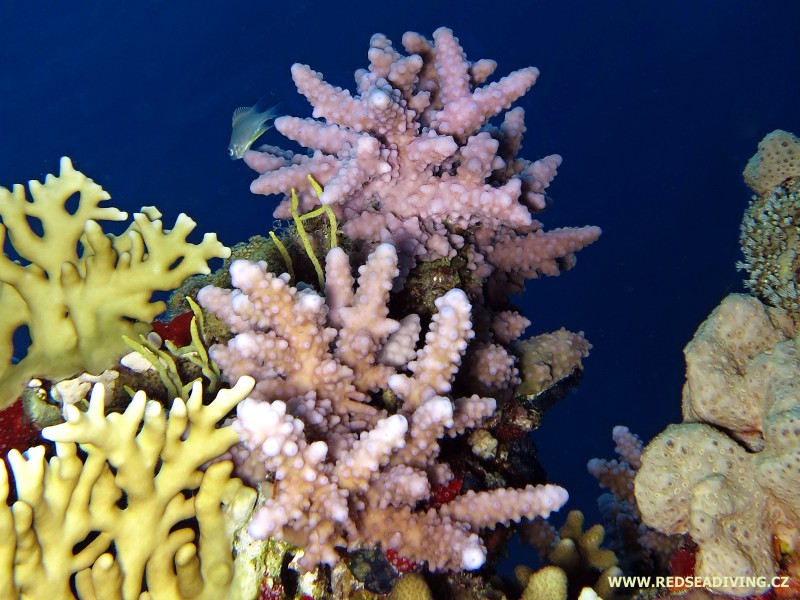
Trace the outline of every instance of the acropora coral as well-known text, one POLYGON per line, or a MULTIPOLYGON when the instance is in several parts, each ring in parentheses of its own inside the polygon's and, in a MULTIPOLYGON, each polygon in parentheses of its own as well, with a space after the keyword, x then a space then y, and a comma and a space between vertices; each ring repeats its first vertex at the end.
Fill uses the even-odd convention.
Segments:
MULTIPOLYGON (((269 477, 273 496, 256 515, 250 533, 294 541, 304 552, 295 560, 302 570, 339 563, 337 549, 381 546, 433 570, 478 568, 488 555, 477 533, 483 528, 549 511, 565 502, 566 492, 555 486, 498 487, 464 492, 441 506, 426 508, 433 488, 455 480, 449 463, 440 459, 441 437, 458 437, 494 416, 499 397, 511 399, 520 377, 508 344, 522 334, 518 316, 508 309, 507 296, 529 278, 556 274, 574 264, 574 252, 598 238, 598 227, 544 231, 532 215, 546 206, 543 193, 561 159, 555 155, 533 163, 516 157, 524 127, 522 110, 510 111, 500 129, 488 126, 488 120, 506 109, 533 84, 539 71, 526 68, 481 87, 494 68, 490 60, 471 65, 449 29, 436 30, 433 44, 418 34, 407 34, 402 43, 412 54, 404 56, 381 34, 372 38, 369 69, 356 72, 358 96, 331 86, 304 64, 291 67, 295 84, 325 122, 286 116, 275 119, 276 130, 314 151, 310 157, 267 147, 245 153, 245 162, 261 174, 250 188, 258 194, 286 194, 275 215, 283 218, 327 205, 355 247, 350 256, 336 247, 327 254, 324 291, 291 286, 289 276, 272 274, 263 263, 234 262, 231 266, 232 291, 210 287, 199 291, 200 304, 228 324, 234 336, 227 344, 211 347, 211 355, 229 378, 249 374, 258 380, 252 401, 242 405, 236 422, 244 440, 241 468, 253 482, 269 477), (393 298, 403 296, 405 283, 419 279, 418 265, 442 259, 461 261, 469 277, 450 277, 427 315, 393 298), (431 322, 421 345, 418 339, 424 319, 431 322), (473 370, 459 370, 468 353, 473 370), (467 290, 458 288, 466 280, 473 282, 467 290), (476 310, 469 297, 483 302, 476 310)), ((569 360, 571 369, 589 349, 576 342, 578 356, 569 360)), ((543 362, 554 362, 557 353, 543 350, 543 362)))
MULTIPOLYGON (((532 162, 518 156, 525 127, 522 108, 507 109, 535 83, 539 71, 529 66, 489 84, 495 61, 469 62, 450 29, 440 28, 431 41, 414 32, 403 36, 404 55, 379 33, 371 39, 368 68, 356 71, 356 94, 334 87, 304 64, 291 67, 296 86, 314 107, 312 120, 281 116, 275 129, 313 152, 309 155, 267 147, 244 153, 245 162, 260 173, 251 187, 256 194, 284 194, 275 216, 294 219, 300 243, 287 244, 273 235, 272 262, 238 259, 196 295, 205 312, 192 339, 215 339, 206 358, 197 343, 188 351, 234 387, 215 394, 196 381, 184 404, 185 381, 172 381, 165 409, 138 392, 121 414, 104 415, 104 388, 97 385, 84 414, 78 402, 61 407, 67 422, 44 429, 43 438, 56 442, 55 457, 45 464, 43 447, 11 458, 17 501, 0 516, 8 540, 2 548, 2 584, 8 593, 38 597, 49 587, 59 596, 139 598, 237 597, 257 591, 264 597, 330 597, 345 590, 359 595, 425 593, 427 578, 438 572, 462 581, 461 595, 491 588, 478 570, 497 556, 515 521, 557 511, 567 500, 567 490, 546 481, 526 433, 542 420, 529 399, 561 384, 580 369, 590 347, 582 335, 563 331, 519 342, 530 323, 509 300, 530 279, 557 275, 575 264, 575 252, 597 240, 601 230, 592 226, 546 230, 534 217, 547 207, 545 192, 562 160, 557 154, 532 162), (506 111, 499 127, 488 121, 506 111), (257 490, 261 497, 249 517, 257 490)), ((211 236, 195 247, 185 241, 194 224, 182 215, 171 232, 164 232, 156 210, 144 209, 121 237, 104 234, 96 221, 126 218, 119 210, 98 207, 109 195, 64 161, 61 177, 31 184, 32 203, 19 185, 0 199, 0 213, 17 252, 32 264, 0 263, 4 302, 24 316, 3 325, 8 336, 25 323, 34 342, 14 372, 9 390, 34 375, 58 380, 98 377, 124 353, 123 333, 158 372, 171 373, 158 341, 141 339, 165 305, 148 300, 155 289, 176 289, 190 274, 207 272, 207 259, 229 253, 211 236), (23 227, 26 215, 43 220, 44 236, 36 236, 23 227), (80 192, 79 211, 69 214, 63 205, 72 193, 80 192), (29 290, 23 277, 39 282, 29 290)), ((603 557, 595 530, 575 533, 592 556, 603 557)))
POLYGON ((541 275, 553 275, 573 265, 575 252, 598 239, 599 227, 565 228, 546 232, 533 215, 545 208, 545 192, 562 160, 557 154, 533 162, 517 157, 525 130, 524 111, 518 107, 506 112, 501 127, 489 126, 489 119, 506 110, 534 84, 540 72, 534 67, 520 69, 492 83, 483 85, 497 67, 493 60, 468 61, 451 30, 442 28, 435 30, 432 42, 414 32, 405 33, 402 42, 409 55, 401 54, 384 35, 376 34, 370 40, 369 67, 355 72, 357 95, 329 84, 307 65, 294 64, 291 72, 298 90, 313 105, 313 120, 283 115, 275 120, 276 130, 310 150, 310 156, 268 146, 244 154, 244 161, 260 174, 250 187, 255 194, 287 194, 275 212, 276 218, 288 218, 291 199, 288 190, 297 189, 302 213, 320 204, 332 207, 346 235, 369 245, 388 241, 397 247, 403 274, 419 259, 429 260, 461 254, 481 278, 495 277, 502 287, 541 275), (306 179, 310 175, 325 188, 319 199, 306 179))
POLYGON ((423 347, 415 353, 412 347, 405 351, 411 376, 398 371, 380 358, 401 324, 386 316, 388 294, 398 270, 394 247, 383 243, 368 257, 354 292, 346 256, 335 248, 328 255, 326 299, 310 289, 299 291, 257 264, 238 260, 230 267, 234 292, 205 287, 198 296, 202 305, 227 323, 236 335, 226 346, 211 347, 211 355, 229 376, 253 375, 258 381, 252 399, 241 405, 235 425, 243 439, 254 480, 262 473, 275 473, 272 495, 256 515, 249 529, 255 537, 275 536, 304 548, 298 565, 306 571, 323 562, 332 566, 339 562, 336 546, 351 549, 379 544, 415 562, 426 562, 431 570, 477 568, 483 564, 487 553, 476 533, 483 528, 538 515, 546 516, 566 502, 566 491, 556 486, 529 486, 521 490, 501 489, 461 495, 437 509, 416 510, 417 503, 428 501, 432 487, 453 477, 445 463, 438 463, 439 438, 458 435, 477 426, 493 414, 496 400, 477 396, 448 398, 451 380, 472 335, 469 303, 461 290, 451 290, 440 299, 423 347), (403 403, 396 415, 369 403, 369 392, 392 391, 403 403))

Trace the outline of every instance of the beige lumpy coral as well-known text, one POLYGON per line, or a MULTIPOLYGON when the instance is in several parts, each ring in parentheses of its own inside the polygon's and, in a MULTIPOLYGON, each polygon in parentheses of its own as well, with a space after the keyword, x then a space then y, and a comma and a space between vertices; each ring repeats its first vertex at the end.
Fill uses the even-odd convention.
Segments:
POLYGON ((754 451, 764 448, 763 432, 764 422, 779 395, 793 394, 797 381, 790 365, 784 364, 773 350, 782 342, 793 337, 794 329, 785 312, 768 307, 749 295, 733 294, 728 296, 700 327, 685 349, 687 379, 683 392, 683 414, 685 420, 711 423, 724 428, 735 438, 754 451))
POLYGON ((792 549, 800 543, 800 350, 785 312, 763 306, 757 299, 743 295, 731 295, 714 311, 687 347, 687 381, 684 393, 684 423, 670 426, 647 446, 635 482, 635 496, 645 524, 668 534, 689 534, 698 545, 696 574, 701 577, 744 575, 766 578, 764 585, 721 587, 715 590, 741 596, 765 590, 778 567, 773 551, 773 536, 792 549))
POLYGON ((154 292, 173 290, 190 275, 209 272, 208 259, 228 256, 230 251, 210 233, 197 245, 186 241, 196 224, 185 214, 179 215, 172 230, 165 230, 158 210, 147 206, 133 216, 133 223, 118 236, 104 233, 99 222, 126 220, 128 214, 112 207, 99 206, 111 197, 102 187, 74 168, 69 158, 62 158, 59 176, 48 175, 44 182, 29 181, 30 201, 22 184, 9 190, 0 186, 0 242, 7 235, 15 254, 0 256, 0 409, 13 403, 30 377, 63 378, 84 371, 99 373, 128 350, 121 336, 135 337, 150 330, 150 323, 165 309, 165 303, 150 301, 154 292), (26 326, 32 342, 23 356, 14 357, 13 335, 26 326), (76 194, 78 201, 73 211, 67 204, 76 194), (41 233, 32 224, 39 223, 41 233))
POLYGON ((750 188, 760 195, 765 193, 790 178, 800 176, 800 141, 794 134, 781 130, 775 130, 764 137, 758 146, 758 151, 749 161, 743 174, 746 182, 750 188))
POLYGON ((522 382, 517 388, 517 394, 532 396, 541 392, 567 376, 574 370, 582 368, 582 359, 587 357, 592 345, 586 340, 582 332, 574 333, 562 328, 554 332, 543 334, 517 343, 513 346, 515 353, 521 358, 519 367, 522 382))

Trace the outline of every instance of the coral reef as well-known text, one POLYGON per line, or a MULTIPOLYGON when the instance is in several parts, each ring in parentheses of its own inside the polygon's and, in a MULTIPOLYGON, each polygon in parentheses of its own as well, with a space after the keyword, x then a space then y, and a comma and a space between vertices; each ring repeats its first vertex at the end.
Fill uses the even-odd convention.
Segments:
POLYGON ((288 194, 274 214, 279 218, 289 217, 290 189, 297 189, 302 213, 321 203, 332 207, 349 238, 369 243, 390 242, 399 250, 401 272, 406 273, 418 257, 430 260, 462 254, 475 274, 484 279, 495 271, 504 284, 544 274, 553 275, 573 265, 575 252, 596 240, 601 231, 596 227, 569 228, 546 232, 531 214, 546 207, 544 192, 554 177, 562 157, 553 154, 533 163, 517 157, 525 130, 523 109, 509 110, 499 128, 488 125, 489 119, 507 109, 535 83, 539 71, 531 66, 514 72, 493 83, 481 86, 497 66, 487 59, 470 64, 449 28, 435 30, 432 42, 414 32, 405 33, 402 42, 409 55, 401 54, 384 35, 375 34, 370 42, 369 67, 355 72, 357 95, 333 86, 306 65, 294 64, 291 71, 298 91, 312 103, 314 120, 283 116, 274 121, 277 131, 313 151, 309 157, 268 146, 245 154, 244 161, 261 175, 250 187, 257 194, 288 194), (307 179, 308 174, 326 188, 318 199, 307 179))
POLYGON ((350 245, 347 252, 335 247, 325 256, 325 273, 316 291, 289 274, 276 276, 266 264, 236 260, 230 267, 233 290, 207 286, 197 294, 200 304, 232 330, 209 353, 229 379, 248 374, 257 380, 253 396, 240 407, 235 425, 244 441, 232 451, 242 477, 269 490, 249 529, 257 537, 272 536, 299 546, 290 563, 305 572, 324 564, 337 568, 345 551, 351 564, 380 548, 400 562, 425 565, 429 571, 474 569, 485 563, 489 551, 485 528, 549 512, 567 500, 563 489, 545 484, 535 468, 514 466, 534 457, 519 437, 538 424, 542 414, 523 404, 532 395, 515 389, 523 381, 539 395, 579 372, 590 345, 581 336, 562 331, 518 349, 510 347, 530 323, 509 305, 508 295, 522 289, 525 279, 557 274, 575 263, 574 253, 600 236, 596 226, 545 232, 532 215, 546 207, 544 192, 562 159, 554 155, 533 163, 517 157, 524 128, 522 109, 510 110, 499 128, 488 124, 489 119, 505 110, 533 84, 539 72, 529 67, 482 87, 495 68, 493 61, 468 62, 451 31, 441 28, 430 42, 414 32, 404 35, 405 57, 382 34, 372 37, 368 69, 356 72, 357 96, 330 85, 304 64, 291 68, 296 87, 314 106, 314 119, 278 117, 276 130, 314 152, 307 156, 267 146, 244 154, 245 162, 261 174, 250 188, 257 194, 286 194, 274 216, 284 218, 313 213, 319 204, 332 210, 350 245))
MULTIPOLYGON (((575 265, 575 253, 599 237, 597 226, 547 230, 533 217, 549 205, 545 193, 562 159, 555 154, 534 162, 518 157, 525 126, 521 107, 505 112, 499 125, 489 124, 532 86, 539 72, 531 66, 487 84, 496 64, 488 59, 470 63, 450 30, 441 27, 430 41, 412 32, 403 37, 404 56, 380 33, 371 39, 368 68, 356 72, 356 94, 333 87, 304 64, 291 67, 296 86, 314 107, 313 118, 279 117, 276 130, 312 151, 307 155, 267 147, 244 153, 245 162, 260 174, 251 189, 258 194, 284 194, 275 216, 292 219, 295 227, 240 247, 242 254, 197 292, 201 277, 184 283, 180 292, 195 295, 205 312, 188 320, 183 299, 172 299, 169 325, 151 323, 166 306, 149 300, 154 289, 174 289, 193 273, 207 273, 207 259, 229 253, 211 236, 195 247, 185 241, 194 224, 182 215, 171 232, 164 232, 156 209, 144 209, 122 236, 104 235, 96 221, 125 219, 120 211, 98 207, 109 195, 63 161, 61 177, 31 184, 32 203, 17 186, 0 212, 15 249, 30 265, 0 262, 0 308, 23 311, 2 328, 8 335, 27 324, 34 342, 14 374, 14 386, 35 375, 54 380, 32 384, 28 397, 60 395, 65 423, 43 429, 44 439, 56 441, 54 458, 45 464, 43 447, 9 455, 16 485, 2 488, 12 507, 0 512, 2 592, 38 599, 47 588, 54 597, 239 598, 419 597, 504 598, 481 567, 498 557, 516 522, 556 511, 567 501, 567 491, 547 482, 527 433, 538 425, 546 407, 577 382, 590 346, 583 336, 563 330, 517 342, 530 324, 509 301, 528 279, 557 274, 575 265), (141 392, 106 417, 105 389, 142 388, 157 387, 170 416, 141 392), (43 345, 39 326, 48 321, 58 343, 43 345), (23 226, 27 216, 42 220, 44 237, 23 226), (69 213, 64 204, 72 193, 81 193, 77 212, 69 213), (98 381, 88 405, 80 398, 92 381, 98 381), (40 264, 37 248, 46 246, 52 262, 40 264), (123 334, 136 352, 113 364, 125 351, 123 334), (240 382, 211 398, 214 385, 240 382), (38 289, 28 289, 20 282, 38 280, 38 289), (143 337, 154 326, 162 337, 143 337)), ((599 547, 603 528, 586 531, 571 518, 574 553, 561 553, 596 578, 615 561, 599 547)))
POLYGON ((387 316, 388 295, 398 271, 395 247, 382 243, 362 267, 355 292, 346 255, 334 248, 326 261, 326 297, 308 288, 301 291, 288 285, 286 276, 276 277, 259 264, 236 260, 231 267, 234 292, 207 286, 197 295, 202 305, 227 323, 236 335, 226 346, 213 346, 210 353, 228 376, 252 375, 258 380, 252 399, 241 405, 235 426, 244 439, 248 472, 256 480, 274 472, 273 496, 259 510, 249 529, 255 537, 275 536, 304 548, 298 563, 302 570, 339 562, 336 546, 351 549, 379 544, 415 562, 427 562, 429 569, 475 569, 485 562, 486 550, 475 532, 495 524, 550 513, 567 501, 566 491, 556 486, 529 486, 521 490, 470 491, 437 508, 420 511, 414 507, 430 500, 431 489, 454 478, 446 463, 438 463, 439 437, 457 435, 484 422, 495 411, 495 399, 476 396, 449 398, 450 382, 472 335, 469 301, 461 290, 452 290, 440 298, 423 348, 403 353, 410 376, 380 361, 400 324, 387 316), (392 414, 369 402, 369 392, 392 392, 402 401, 399 412, 392 414))
POLYGON ((745 181, 750 188, 759 196, 764 195, 788 179, 800 176, 800 141, 794 134, 781 130, 775 130, 764 137, 758 145, 758 151, 749 161, 743 173, 745 181))
POLYGON ((204 406, 198 381, 186 403, 176 399, 166 416, 160 404, 148 401, 143 392, 137 393, 123 414, 104 415, 104 386, 96 384, 86 414, 71 405, 66 411, 67 422, 43 430, 43 438, 56 442, 56 455, 46 462, 44 445, 30 449, 24 456, 13 450, 8 456, 15 482, 16 501, 8 508, 9 483, 6 469, 0 464, 0 596, 9 599, 23 598, 56 600, 73 598, 71 584, 81 600, 113 598, 136 599, 145 588, 151 598, 247 598, 254 592, 237 588, 246 578, 236 577, 232 551, 234 530, 245 523, 255 501, 256 493, 231 476, 233 465, 223 460, 201 471, 200 466, 221 456, 239 438, 230 426, 218 428, 217 423, 249 393, 254 382, 244 377, 233 389, 220 391, 211 403, 204 406))
MULTIPOLYGON (((800 553, 800 436, 799 371, 797 280, 797 193, 800 173, 800 145, 793 135, 778 129, 765 137, 745 169, 744 179, 756 194, 744 216, 740 239, 745 260, 736 266, 748 272, 747 286, 771 307, 752 295, 729 294, 699 328, 685 349, 686 373, 682 405, 683 423, 669 426, 646 447, 634 480, 635 499, 644 523, 665 534, 685 534, 686 541, 670 560, 670 566, 709 581, 710 590, 738 596, 767 593, 772 597, 794 597, 800 587, 798 560, 800 553), (785 576, 789 586, 771 588, 781 581, 776 575, 785 576), (741 577, 740 582, 724 578, 741 577)), ((612 484, 619 476, 606 469, 605 476, 612 484)))
POLYGON ((775 554, 774 539, 795 554, 800 546, 800 478, 796 464, 800 457, 800 406, 798 402, 799 349, 790 320, 783 311, 762 305, 756 298, 735 294, 727 297, 700 328, 686 349, 687 381, 684 390, 684 423, 670 426, 646 447, 635 482, 636 501, 646 524, 668 534, 688 533, 698 545, 696 571, 698 577, 742 575, 763 578, 751 586, 720 587, 716 591, 742 596, 769 589, 771 577, 778 573, 780 556, 775 554))
POLYGON ((608 548, 615 552, 624 573, 631 575, 664 575, 670 572, 670 562, 683 540, 682 536, 664 534, 644 524, 633 492, 635 477, 641 466, 641 457, 644 447, 639 437, 623 426, 615 426, 612 432, 617 458, 610 460, 595 458, 588 461, 587 468, 600 486, 610 491, 598 497, 598 505, 604 520, 608 548))
POLYGON ((123 221, 128 214, 111 207, 100 207, 110 196, 100 186, 75 169, 68 158, 62 158, 59 176, 48 175, 44 183, 30 181, 29 186, 32 200, 28 200, 23 185, 15 185, 12 190, 0 187, 0 241, 4 241, 6 232, 21 262, 4 254, 0 262, 0 409, 9 406, 19 395, 31 377, 64 378, 82 371, 97 373, 109 367, 127 350, 121 336, 134 337, 149 330, 151 321, 165 309, 165 303, 151 301, 152 292, 173 290, 192 274, 209 272, 208 259, 228 256, 229 250, 217 241, 215 234, 206 234, 200 244, 191 244, 186 239, 196 225, 187 215, 179 215, 172 230, 164 230, 161 215, 154 207, 146 207, 134 215, 133 223, 119 236, 104 233, 98 221, 123 221), (27 328, 31 343, 26 353, 15 363, 13 337, 20 328, 27 328), (76 208, 66 204, 76 193, 79 197, 76 208), (31 223, 40 224, 41 234, 31 223))

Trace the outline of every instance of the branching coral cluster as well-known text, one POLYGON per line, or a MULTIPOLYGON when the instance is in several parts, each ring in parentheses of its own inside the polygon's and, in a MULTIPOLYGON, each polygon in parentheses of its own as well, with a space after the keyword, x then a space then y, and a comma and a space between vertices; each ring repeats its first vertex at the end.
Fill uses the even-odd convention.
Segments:
MULTIPOLYGON (((332 207, 343 222, 343 230, 350 238, 370 243, 389 242, 398 248, 404 273, 416 258, 431 260, 460 253, 469 257, 471 268, 484 277, 496 269, 508 276, 535 277, 541 274, 553 275, 573 264, 575 252, 596 240, 601 231, 596 227, 568 228, 546 232, 531 214, 545 208, 545 192, 562 160, 555 154, 534 162, 517 157, 525 129, 523 108, 507 111, 499 128, 487 123, 506 109, 535 83, 540 72, 534 67, 520 69, 491 84, 481 86, 494 71, 497 63, 487 60, 470 63, 449 28, 435 30, 432 42, 414 32, 405 33, 402 44, 410 54, 404 55, 382 34, 375 34, 370 43, 368 68, 355 72, 357 95, 333 86, 306 65, 295 64, 291 71, 298 91, 312 103, 314 120, 286 116, 276 119, 275 128, 285 136, 310 149, 311 155, 295 154, 270 147, 246 153, 244 159, 260 175, 250 187, 257 194, 286 194, 291 187, 298 190, 302 209, 307 211, 320 202, 332 207), (326 188, 318 200, 307 180, 309 174, 326 188)), ((274 213, 281 218, 288 217, 288 195, 274 213)))
POLYGON ((417 510, 417 504, 429 502, 432 487, 448 482, 453 475, 444 463, 438 463, 439 439, 481 425, 495 410, 495 399, 477 396, 450 398, 451 382, 472 335, 471 306, 464 292, 455 288, 440 298, 424 346, 416 352, 412 342, 407 374, 380 361, 382 349, 393 342, 401 324, 387 316, 389 293, 398 270, 395 247, 382 243, 361 268, 355 292, 343 252, 334 248, 328 255, 325 299, 312 289, 291 288, 285 279, 267 272, 264 264, 236 260, 230 269, 235 291, 206 287, 197 295, 202 305, 226 322, 236 335, 226 346, 211 347, 212 356, 230 376, 252 375, 258 380, 254 394, 240 407, 235 425, 246 446, 243 468, 254 479, 274 473, 274 490, 249 527, 255 537, 274 536, 297 544, 305 550, 298 563, 302 569, 339 562, 337 547, 352 549, 379 544, 417 562, 427 562, 430 569, 475 569, 484 563, 486 551, 476 532, 485 527, 552 512, 568 499, 564 489, 552 485, 467 493, 437 509, 417 510), (374 392, 393 393, 403 404, 395 414, 368 402, 374 392))
MULTIPOLYGON (((545 230, 533 216, 546 207, 545 192, 562 160, 555 154, 534 162, 517 157, 525 128, 522 108, 507 111, 498 127, 489 123, 534 85, 539 71, 527 67, 486 85, 496 66, 493 61, 468 62, 452 32, 442 27, 430 41, 415 32, 404 35, 405 56, 379 33, 371 39, 368 68, 356 72, 357 94, 333 87, 306 65, 294 65, 291 76, 314 108, 313 119, 278 118, 276 130, 311 150, 309 156, 267 147, 245 154, 245 161, 261 175, 251 186, 257 194, 285 193, 277 217, 306 214, 318 204, 329 205, 349 240, 326 254, 323 292, 270 271, 264 263, 237 259, 229 266, 233 290, 207 286, 198 292, 198 302, 230 330, 208 351, 227 381, 243 381, 204 406, 199 382, 186 403, 176 398, 167 416, 139 392, 123 415, 105 415, 99 386, 84 416, 74 404, 65 409, 67 423, 45 430, 45 437, 57 441, 56 457, 46 464, 41 449, 11 458, 19 498, 11 511, 0 512, 0 527, 16 547, 0 555, 9 585, 39 598, 48 585, 67 598, 73 585, 82 597, 136 597, 143 585, 152 597, 236 597, 239 572, 232 564, 232 532, 221 514, 238 502, 249 509, 254 494, 234 478, 222 456, 232 457, 241 477, 264 492, 248 532, 297 546, 292 567, 308 572, 364 551, 437 570, 475 570, 488 559, 485 529, 551 513, 567 502, 567 491, 549 483, 528 463, 506 481, 511 446, 537 423, 524 404, 577 371, 590 346, 583 336, 561 331, 526 346, 512 346, 530 324, 507 300, 528 279, 557 274, 575 264, 575 252, 598 239, 598 227, 545 230), (447 446, 464 450, 484 473, 465 486, 447 446), (215 428, 224 413, 241 401, 233 425, 215 428), (64 543, 49 544, 46 522, 64 543), (77 459, 75 443, 87 454, 77 459), (299 206, 289 204, 296 190, 299 206)), ((175 287, 189 274, 207 271, 206 259, 229 254, 211 235, 197 246, 185 241, 194 224, 184 215, 165 233, 156 209, 144 209, 120 238, 102 233, 96 219, 121 220, 123 212, 98 207, 108 194, 64 162, 61 176, 30 187, 35 201, 28 203, 22 190, 0 190, 0 214, 27 266, 0 260, 1 304, 21 311, 0 329, 7 338, 22 324, 30 324, 34 345, 16 373, 70 377, 82 370, 102 371, 124 351, 121 336, 143 333, 164 305, 150 302, 152 290, 175 287), (39 327, 58 328, 57 354, 45 352, 39 327), (35 237, 23 222, 30 217, 42 220, 45 237, 35 237), (81 194, 78 211, 71 217, 63 206, 74 191, 81 194)), ((237 560, 270 545, 238 540, 237 560)), ((516 449, 533 463, 533 453, 519 443, 516 449)), ((3 359, 11 363, 10 340, 3 359)), ((263 555, 248 564, 263 567, 263 555)))
MULTIPOLYGON (((321 204, 331 207, 354 248, 349 256, 336 247, 327 254, 324 296, 308 287, 291 287, 289 276, 270 273, 265 264, 237 260, 230 268, 233 290, 206 287, 197 295, 201 305, 228 325, 235 336, 227 344, 211 347, 211 355, 230 379, 249 374, 258 381, 253 396, 239 408, 236 426, 244 445, 233 452, 250 481, 269 479, 274 487, 249 528, 256 537, 274 536, 303 548, 297 562, 303 570, 340 561, 340 551, 378 546, 435 570, 477 569, 487 557, 480 529, 550 512, 566 502, 566 491, 553 485, 465 492, 439 507, 432 502, 432 489, 454 480, 449 464, 440 460, 442 440, 485 425, 496 413, 499 398, 510 398, 523 377, 508 346, 529 324, 506 304, 508 293, 520 290, 526 278, 557 274, 574 263, 574 253, 599 237, 598 227, 545 231, 532 215, 546 206, 544 193, 562 159, 554 154, 534 163, 517 157, 525 127, 521 107, 508 112, 499 128, 487 123, 531 88, 539 73, 535 68, 521 69, 489 85, 483 85, 496 66, 492 60, 469 63, 450 29, 437 29, 432 42, 413 32, 404 35, 405 56, 380 34, 371 39, 368 68, 356 72, 357 95, 333 86, 304 64, 291 67, 295 85, 314 107, 313 120, 283 116, 274 121, 277 131, 311 150, 310 156, 268 147, 246 153, 245 162, 261 174, 250 188, 257 194, 287 194, 275 214, 284 219, 294 210, 290 202, 296 190, 301 213, 321 204), (449 282, 424 314, 421 307, 397 300, 411 293, 409 279, 424 280, 413 266, 439 260, 449 282), (487 300, 488 304, 474 309, 470 299, 487 300), (360 263, 357 285, 350 273, 360 263), (461 275, 452 259, 466 266, 461 275), (429 321, 424 341, 418 335, 429 321), (325 187, 318 195, 314 180, 325 187)), ((589 351, 584 338, 560 336, 573 365, 589 351)))
POLYGON ((233 534, 248 518, 257 494, 231 475, 231 462, 219 462, 202 471, 205 462, 218 457, 238 440, 231 426, 216 428, 219 421, 246 396, 254 383, 244 378, 231 390, 221 390, 211 404, 203 406, 201 385, 197 381, 186 404, 177 398, 167 416, 158 403, 148 401, 143 392, 138 392, 125 412, 105 416, 105 391, 101 383, 95 386, 87 414, 70 405, 65 423, 44 429, 43 437, 56 443, 56 456, 45 461, 45 448, 39 445, 23 455, 14 450, 8 455, 15 481, 16 500, 8 507, 9 483, 5 466, 0 462, 0 596, 5 599, 72 599, 71 584, 81 600, 108 598, 138 599, 143 591, 153 598, 190 598, 207 599, 244 597, 236 589, 232 552, 233 534))
POLYGON ((12 190, 0 187, 0 241, 4 241, 6 232, 21 263, 4 254, 0 259, 0 409, 16 400, 30 377, 65 378, 83 370, 99 374, 127 351, 122 336, 135 337, 150 330, 150 324, 165 308, 164 302, 152 302, 153 291, 171 291, 192 274, 211 272, 206 262, 215 257, 226 258, 231 252, 217 240, 215 234, 206 234, 199 245, 186 241, 196 224, 186 214, 180 214, 172 230, 164 230, 160 212, 154 207, 144 207, 127 230, 117 236, 104 233, 99 222, 126 220, 127 214, 115 208, 100 206, 111 197, 102 187, 75 169, 68 158, 62 158, 59 176, 48 175, 44 183, 31 181, 29 185, 32 199, 28 200, 23 185, 15 185, 12 190), (24 355, 14 357, 13 335, 26 326, 32 342, 24 355), (76 193, 80 198, 74 211, 67 210, 67 202, 76 193), (37 222, 41 225, 41 234, 30 224, 37 222))

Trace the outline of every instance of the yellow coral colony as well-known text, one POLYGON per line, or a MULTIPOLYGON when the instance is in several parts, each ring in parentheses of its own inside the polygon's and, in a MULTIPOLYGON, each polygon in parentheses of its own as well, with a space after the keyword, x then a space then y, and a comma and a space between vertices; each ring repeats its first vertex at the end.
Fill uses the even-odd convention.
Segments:
POLYGON ((119 237, 104 233, 98 221, 123 221, 128 215, 116 208, 99 206, 111 197, 103 188, 75 169, 68 158, 62 158, 59 176, 48 175, 44 183, 30 181, 29 187, 32 200, 27 200, 24 186, 15 184, 11 191, 0 186, 0 244, 4 244, 6 231, 20 262, 4 254, 0 261, 0 409, 12 404, 30 377, 64 378, 81 371, 98 373, 127 351, 122 335, 134 338, 149 330, 149 324, 165 307, 164 302, 151 302, 152 292, 173 290, 190 275, 209 272, 207 261, 214 257, 225 258, 231 253, 211 234, 206 234, 200 244, 189 244, 187 237, 196 225, 186 214, 179 215, 172 230, 164 230, 161 215, 154 207, 145 207, 133 216, 133 222, 119 237), (24 358, 13 365, 13 334, 24 325, 28 327, 31 343, 24 358), (78 203, 74 211, 67 210, 67 201, 77 193, 78 203), (40 223, 41 235, 31 227, 31 221, 40 223))
POLYGON ((231 461, 216 462, 203 471, 201 466, 225 453, 239 438, 230 426, 217 427, 217 423, 248 395, 254 384, 253 378, 242 377, 232 389, 221 390, 210 404, 203 406, 201 385, 197 380, 186 403, 176 398, 167 418, 160 404, 146 399, 144 392, 137 392, 125 413, 104 415, 104 387, 95 385, 87 414, 70 405, 66 411, 67 423, 43 429, 43 436, 56 442, 56 456, 45 462, 43 446, 35 447, 24 456, 14 450, 9 455, 18 499, 8 508, 9 482, 5 467, 0 461, 0 598, 7 600, 72 600, 71 579, 80 600, 191 599, 210 600, 252 597, 256 590, 237 590, 232 552, 234 531, 245 524, 255 502, 256 492, 231 476, 231 461))

